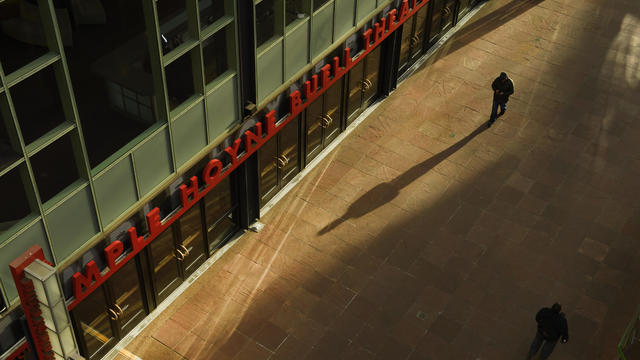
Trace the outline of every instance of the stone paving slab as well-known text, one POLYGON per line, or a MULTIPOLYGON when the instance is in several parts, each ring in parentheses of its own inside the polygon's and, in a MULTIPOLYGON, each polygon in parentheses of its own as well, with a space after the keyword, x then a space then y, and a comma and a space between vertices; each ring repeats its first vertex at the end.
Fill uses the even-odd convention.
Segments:
POLYGON ((570 328, 570 342, 557 347, 552 359, 614 359, 617 342, 639 303, 640 169, 640 2, 628 0, 492 0, 413 76, 404 82, 367 119, 261 220, 267 225, 259 234, 248 233, 131 343, 125 350, 143 359, 523 359, 535 332, 535 311, 556 301, 562 303, 570 328), (506 113, 490 129, 486 128, 491 102, 490 82, 502 71, 509 73, 517 86, 506 113))

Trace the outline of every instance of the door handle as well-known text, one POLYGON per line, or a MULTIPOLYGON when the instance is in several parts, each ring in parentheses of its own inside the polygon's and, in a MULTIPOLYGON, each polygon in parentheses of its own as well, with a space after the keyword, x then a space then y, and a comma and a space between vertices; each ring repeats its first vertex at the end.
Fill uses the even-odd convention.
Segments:
POLYGON ((107 313, 109 318, 113 321, 117 320, 119 317, 119 315, 113 309, 109 308, 107 308, 107 313))
POLYGON ((326 116, 325 114, 325 116, 328 121, 328 126, 330 126, 333 122, 333 120, 331 116, 327 114, 326 116))
POLYGON ((363 80, 365 81, 367 85, 366 89, 368 90, 373 86, 372 82, 368 79, 363 80))
POLYGON ((123 309, 116 303, 113 304, 113 305, 117 310, 118 318, 122 316, 123 316, 123 309))
POLYGON ((274 157, 275 161, 275 165, 277 169, 283 169, 286 164, 284 160, 280 157, 274 157))
POLYGON ((288 166, 289 160, 289 159, 285 154, 281 154, 281 158, 283 159, 285 167, 287 164, 288 166))
POLYGON ((320 125, 321 127, 326 129, 330 124, 330 121, 324 116, 323 115, 320 121, 320 125))
POLYGON ((178 249, 174 249, 173 256, 179 261, 184 261, 185 255, 182 251, 178 249))
POLYGON ((185 244, 179 244, 179 247, 182 249, 185 254, 185 256, 189 256, 190 255, 190 251, 183 245, 185 244))

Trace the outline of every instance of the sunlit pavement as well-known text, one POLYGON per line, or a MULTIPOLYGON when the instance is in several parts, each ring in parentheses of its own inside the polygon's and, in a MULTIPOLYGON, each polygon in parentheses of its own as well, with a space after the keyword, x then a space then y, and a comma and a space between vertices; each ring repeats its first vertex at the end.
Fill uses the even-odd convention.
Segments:
POLYGON ((170 359, 524 359, 535 332, 534 314, 541 307, 560 301, 569 321, 570 342, 556 347, 552 359, 614 359, 617 343, 639 303, 640 179, 640 2, 633 0, 492 0, 420 71, 399 86, 392 95, 261 220, 267 226, 259 233, 248 233, 131 343, 118 358, 170 359), (504 116, 486 130, 491 104, 490 82, 503 70, 514 80, 516 91, 504 116))

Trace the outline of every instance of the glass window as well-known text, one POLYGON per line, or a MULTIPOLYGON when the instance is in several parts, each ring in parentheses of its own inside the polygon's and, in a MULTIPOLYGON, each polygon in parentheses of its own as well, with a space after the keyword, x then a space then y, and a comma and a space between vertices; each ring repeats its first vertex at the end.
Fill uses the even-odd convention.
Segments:
MULTIPOLYGON (((10 73, 18 69, 48 52, 48 48, 46 46, 44 34, 40 17, 40 12, 36 0, 29 0, 25 1, 0 1, 0 50, 0 61, 6 74, 10 73)), ((69 20, 68 13, 65 19, 60 17, 58 21, 64 27, 65 21, 69 20)))
POLYGON ((224 4, 225 0, 199 0, 200 22, 201 28, 204 28, 212 24, 221 18, 225 15, 225 11, 224 4))
POLYGON ((307 15, 304 7, 304 3, 308 0, 286 0, 285 7, 285 18, 287 27, 296 20, 305 18, 307 15))
POLYGON ((169 52, 184 42, 188 37, 188 33, 186 7, 186 0, 163 0, 159 1, 155 1, 157 8, 157 13, 159 21, 162 45, 162 49, 165 54, 169 52))
POLYGON ((165 67, 165 72, 168 92, 170 109, 173 110, 191 96, 195 93, 192 72, 191 56, 188 52, 165 67))
POLYGON ((18 151, 14 150, 19 146, 14 146, 15 142, 11 140, 7 129, 14 126, 8 122, 4 116, 0 112, 0 169, 4 168, 8 165, 15 161, 20 157, 18 151))
POLYGON ((50 199, 79 178, 78 172, 71 142, 70 135, 67 134, 46 147, 30 158, 33 172, 42 202, 45 202, 50 199))
POLYGON ((227 45, 227 38, 234 35, 232 32, 233 28, 231 24, 203 41, 203 56, 205 71, 205 80, 207 84, 214 80, 228 69, 229 65, 227 60, 229 55, 228 52, 232 50, 227 45))
MULTIPOLYGON (((25 329, 22 323, 23 316, 23 312, 21 308, 13 310, 0 319, 0 357, 8 351, 8 350, 25 337, 25 329)), ((4 310, 4 301, 0 296, 0 310, 4 310)))
POLYGON ((26 193, 26 186, 31 186, 26 170, 23 166, 19 166, 0 177, 0 189, 3 189, 3 204, 0 208, 0 234, 7 230, 16 223, 31 213, 26 193))
POLYGON ((11 97, 13 101, 16 114, 21 130, 24 141, 27 144, 32 142, 54 128, 65 120, 54 71, 53 67, 50 66, 31 76, 10 88, 11 97))
POLYGON ((73 35, 74 45, 65 49, 67 57, 90 163, 93 168, 128 143, 156 122, 156 108, 157 98, 154 91, 142 9, 142 0, 97 0, 84 3, 90 8, 81 12, 82 16, 74 16, 76 24, 73 35))
POLYGON ((315 11, 319 9, 330 0, 313 0, 313 10, 315 11))
POLYGON ((275 36, 275 13, 274 0, 264 0, 255 6, 256 22, 256 42, 258 47, 265 43, 275 36))

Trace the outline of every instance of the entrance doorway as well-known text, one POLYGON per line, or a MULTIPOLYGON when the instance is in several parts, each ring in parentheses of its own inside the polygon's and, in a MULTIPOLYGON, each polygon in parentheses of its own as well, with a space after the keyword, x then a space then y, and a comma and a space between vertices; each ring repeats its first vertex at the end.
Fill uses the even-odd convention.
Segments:
POLYGON ((341 128, 342 99, 342 81, 337 81, 319 97, 306 109, 305 122, 305 164, 307 164, 314 158, 338 136, 341 128))
POLYGON ((399 62, 399 72, 403 73, 422 55, 425 43, 425 39, 427 20, 428 6, 423 6, 416 14, 404 23, 402 33, 399 62))
POLYGON ((88 360, 98 359, 104 356, 107 352, 149 313, 140 280, 141 270, 139 260, 137 256, 134 261, 130 261, 125 265, 99 288, 92 292, 88 297, 75 307, 71 313, 79 343, 80 349, 88 360))
POLYGON ((457 0, 432 0, 429 5, 430 9, 429 16, 429 39, 428 43, 429 47, 435 44, 441 37, 445 33, 453 26, 455 11, 456 13, 456 5, 457 0))
POLYGON ((166 230, 150 243, 147 250, 151 265, 155 305, 156 306, 165 299, 190 275, 206 260, 206 251, 202 230, 203 226, 200 206, 193 206, 173 225, 166 230))
POLYGON ((300 115, 296 119, 292 119, 288 124, 271 139, 261 147, 258 153, 259 185, 260 207, 262 207, 299 172, 300 167, 298 154, 299 150, 298 146, 300 125, 300 115))
POLYGON ((350 125, 356 117, 373 102, 378 93, 380 60, 381 56, 381 47, 379 46, 373 50, 361 61, 352 68, 348 73, 347 88, 348 97, 346 106, 347 114, 346 126, 350 125))

